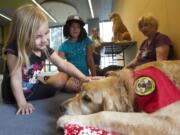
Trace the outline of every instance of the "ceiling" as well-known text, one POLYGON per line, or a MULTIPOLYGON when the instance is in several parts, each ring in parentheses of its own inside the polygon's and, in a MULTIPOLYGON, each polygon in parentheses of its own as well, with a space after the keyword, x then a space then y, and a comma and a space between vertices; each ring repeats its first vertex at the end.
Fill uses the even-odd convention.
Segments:
MULTIPOLYGON (((88 4, 88 0, 35 0, 44 7, 46 11, 50 13, 53 17, 53 18, 57 20, 57 23, 54 23, 49 17, 49 20, 50 26, 61 25, 63 25, 67 17, 68 16, 74 14, 79 14, 83 19, 85 21, 92 18, 91 16, 90 9, 88 4)), ((94 16, 95 18, 99 18, 100 21, 109 20, 109 15, 112 11, 112 8, 113 0, 92 0, 92 5, 94 12, 94 16)), ((1 13, 11 18, 13 13, 17 7, 23 4, 28 3, 32 3, 32 1, 30 0, 0 0, 0 13, 1 13)), ((0 26, 3 26, 8 25, 10 21, 7 20, 2 17, 0 17, 0 26)))

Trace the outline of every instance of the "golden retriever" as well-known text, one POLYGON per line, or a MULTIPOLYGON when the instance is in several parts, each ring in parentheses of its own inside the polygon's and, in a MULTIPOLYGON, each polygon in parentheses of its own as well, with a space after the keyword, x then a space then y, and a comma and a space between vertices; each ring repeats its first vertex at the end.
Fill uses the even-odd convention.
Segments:
MULTIPOLYGON (((65 115, 59 118, 57 122, 57 127, 64 127, 65 124, 77 124, 96 127, 110 131, 114 131, 119 133, 122 135, 180 135, 180 100, 179 100, 156 111, 152 113, 138 112, 134 112, 135 108, 134 99, 135 99, 134 84, 133 71, 127 69, 123 69, 117 72, 112 72, 110 76, 106 77, 105 79, 97 80, 87 83, 83 83, 82 89, 80 93, 74 97, 65 101, 62 105, 65 115)), ((160 70, 173 81, 176 85, 179 90, 180 88, 180 60, 175 61, 166 61, 152 62, 138 67, 136 70, 137 71, 144 69, 148 67, 155 67, 160 70)))
POLYGON ((119 14, 115 12, 113 12, 110 16, 110 20, 111 20, 113 24, 112 29, 113 34, 112 41, 115 42, 121 41, 124 40, 131 40, 131 37, 128 31, 121 18, 119 14))

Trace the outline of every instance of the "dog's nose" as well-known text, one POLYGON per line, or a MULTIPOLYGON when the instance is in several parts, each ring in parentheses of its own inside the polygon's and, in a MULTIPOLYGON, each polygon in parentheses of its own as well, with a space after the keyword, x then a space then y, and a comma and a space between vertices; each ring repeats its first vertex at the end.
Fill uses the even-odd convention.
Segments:
POLYGON ((66 110, 66 108, 62 105, 61 104, 59 108, 61 113, 64 114, 65 114, 66 110))

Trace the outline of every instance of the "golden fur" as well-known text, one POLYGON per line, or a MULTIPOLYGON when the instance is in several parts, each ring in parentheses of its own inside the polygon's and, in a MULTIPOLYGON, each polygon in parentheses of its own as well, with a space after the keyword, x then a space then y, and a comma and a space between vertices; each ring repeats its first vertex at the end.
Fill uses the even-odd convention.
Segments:
MULTIPOLYGON (((115 131, 122 134, 133 135, 180 135, 180 100, 159 110, 153 113, 149 114, 141 112, 133 112, 134 108, 134 97, 133 84, 132 71, 125 69, 122 70, 117 72, 112 72, 110 76, 105 78, 105 79, 93 81, 89 83, 84 83, 82 87, 82 91, 76 96, 66 101, 62 105, 67 115, 60 117, 57 122, 57 127, 64 127, 65 124, 69 123, 73 123, 90 126, 112 131, 115 131)), ((170 79, 174 81, 177 87, 180 88, 180 60, 175 61, 170 61, 152 62, 138 67, 136 70, 140 70, 149 66, 153 66, 159 69, 167 75, 170 79)))
POLYGON ((128 31, 121 18, 119 14, 115 12, 113 12, 110 17, 110 19, 113 23, 112 29, 113 35, 112 41, 115 42, 117 42, 123 40, 131 40, 131 37, 128 31))

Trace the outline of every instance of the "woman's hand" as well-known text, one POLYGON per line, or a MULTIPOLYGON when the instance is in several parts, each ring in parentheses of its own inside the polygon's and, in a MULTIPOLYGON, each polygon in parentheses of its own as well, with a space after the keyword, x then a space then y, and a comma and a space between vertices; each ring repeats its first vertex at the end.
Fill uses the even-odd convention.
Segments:
POLYGON ((35 110, 34 106, 30 103, 26 102, 25 104, 19 105, 18 106, 18 110, 16 114, 17 115, 29 115, 30 114, 35 110))

